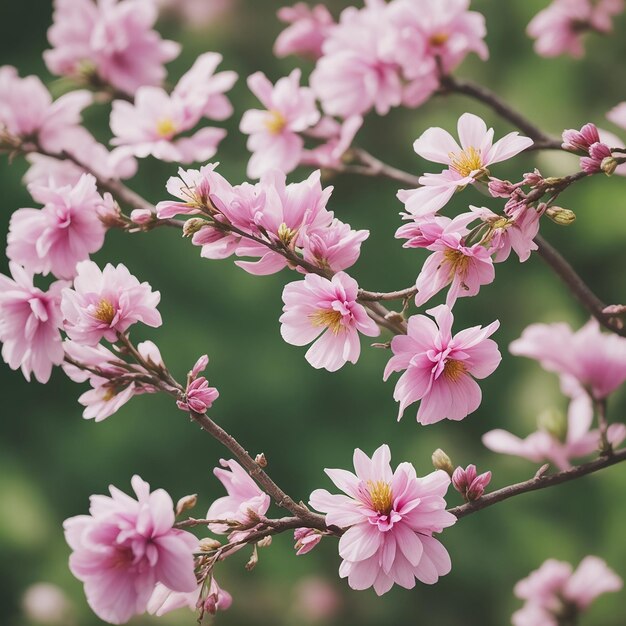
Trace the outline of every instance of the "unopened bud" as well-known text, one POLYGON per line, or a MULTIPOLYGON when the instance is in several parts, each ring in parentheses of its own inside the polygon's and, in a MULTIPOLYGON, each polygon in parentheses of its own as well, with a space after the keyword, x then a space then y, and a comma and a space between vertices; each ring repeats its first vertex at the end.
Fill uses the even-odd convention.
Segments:
POLYGON ((257 546, 260 548, 265 548, 271 546, 272 542, 272 536, 267 536, 257 542, 257 546))
POLYGON ((548 187, 554 187, 559 185, 563 183, 563 179, 560 177, 548 177, 543 180, 544 184, 548 187))
POLYGON ((255 544, 253 548, 253 551, 248 562, 246 563, 245 568, 246 570, 251 571, 258 563, 258 552, 256 544, 255 544))
POLYGON ((222 544, 217 540, 213 538, 202 538, 199 543, 199 548, 201 552, 212 552, 220 548, 222 544))
POLYGON ((612 156, 607 156, 602 160, 601 165, 601 170, 608 176, 612 175, 615 171, 618 165, 618 161, 612 156))
POLYGON ((450 458, 442 449, 438 449, 433 452, 432 456, 432 460, 433 466, 437 469, 443 470, 451 476, 454 471, 454 467, 450 458))
POLYGON ((559 410, 553 408, 546 410, 539 415, 537 419, 537 424, 539 429, 551 435, 560 441, 564 441, 567 434, 567 423, 566 416, 559 410))
POLYGON ((486 487, 491 480, 492 475, 490 471, 477 475, 476 466, 470 463, 467 468, 457 467, 452 476, 452 482, 453 486, 463 497, 467 501, 471 501, 478 500, 484 493, 486 487))
POLYGON ((193 494, 182 497, 178 500, 176 507, 176 516, 181 515, 185 511, 194 508, 197 503, 198 498, 197 494, 193 494))
POLYGON ((267 460, 264 454, 265 453, 261 453, 256 455, 255 460, 256 464, 260 467, 263 468, 267 467, 267 460))
POLYGON ((185 221, 183 227, 183 237, 191 237, 200 230, 203 226, 207 225, 207 221, 203 219, 199 218, 192 218, 185 221))
POLYGON ((146 225, 150 223, 154 220, 154 214, 148 209, 136 209, 131 212, 130 216, 130 220, 134 223, 138 225, 146 225))
POLYGON ((572 210, 559 207, 550 206, 552 207, 548 207, 545 213, 547 217, 557 224, 565 226, 570 225, 576 220, 576 215, 572 210))

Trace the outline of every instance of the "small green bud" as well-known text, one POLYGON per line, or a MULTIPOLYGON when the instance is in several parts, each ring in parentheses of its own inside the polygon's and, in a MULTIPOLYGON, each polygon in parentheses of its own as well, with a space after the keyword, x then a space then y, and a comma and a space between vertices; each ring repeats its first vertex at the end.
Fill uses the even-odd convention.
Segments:
POLYGON ((601 169, 607 176, 611 176, 615 171, 619 162, 612 156, 608 156, 603 159, 601 163, 601 169))
POLYGON ((559 225, 567 226, 572 224, 576 219, 575 213, 571 210, 560 207, 556 207, 552 206, 546 210, 546 215, 554 222, 559 225))
POLYGON ((183 237, 190 237, 200 230, 203 226, 207 225, 207 221, 203 219, 199 218, 192 218, 187 220, 186 220, 183 226, 183 237))
POLYGON ((446 471, 451 477, 455 469, 449 456, 441 449, 438 449, 433 452, 432 457, 432 461, 434 468, 446 471))

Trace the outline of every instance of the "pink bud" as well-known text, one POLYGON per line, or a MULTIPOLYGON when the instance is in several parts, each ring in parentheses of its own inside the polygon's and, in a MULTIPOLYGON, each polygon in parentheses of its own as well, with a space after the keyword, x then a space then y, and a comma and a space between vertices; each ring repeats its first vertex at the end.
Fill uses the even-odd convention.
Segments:
POLYGON ((322 535, 320 532, 314 529, 306 528, 299 528, 294 531, 294 535, 296 554, 298 556, 303 555, 309 552, 321 541, 322 535))
POLYGON ((131 212, 130 216, 130 220, 134 223, 138 225, 145 225, 151 222, 154 217, 152 212, 148 209, 136 209, 131 212))
POLYGON ((452 483, 455 489, 468 501, 473 501, 479 499, 483 494, 491 479, 492 473, 489 471, 477 476, 476 466, 470 463, 465 470, 460 466, 456 468, 452 476, 452 483))
POLYGON ((192 411, 199 414, 204 414, 212 405, 215 400, 219 397, 219 393, 217 389, 213 387, 209 387, 209 383, 205 377, 199 377, 189 383, 186 390, 184 400, 177 401, 177 405, 181 410, 188 411, 192 411))
POLYGON ((516 186, 509 181, 502 180, 495 178, 491 178, 488 184, 489 193, 494 197, 509 198, 515 190, 516 186))
POLYGON ((594 124, 588 123, 582 127, 579 131, 573 129, 565 130, 562 136, 563 140, 562 149, 578 152, 588 152, 588 151, 592 144, 600 141, 598 130, 594 124))
POLYGON ((524 174, 523 183, 530 186, 534 187, 542 183, 544 179, 538 169, 536 169, 532 172, 526 173, 524 174))

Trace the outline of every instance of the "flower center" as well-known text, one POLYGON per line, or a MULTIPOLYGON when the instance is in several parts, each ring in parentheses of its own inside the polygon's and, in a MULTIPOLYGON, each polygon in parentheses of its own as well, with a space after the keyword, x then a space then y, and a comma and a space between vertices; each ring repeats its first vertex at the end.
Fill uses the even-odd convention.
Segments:
POLYGON ((110 325, 112 322, 116 314, 116 311, 113 305, 106 299, 102 299, 99 303, 96 309, 92 314, 95 318, 102 322, 110 325))
POLYGON ((276 110, 267 111, 269 114, 265 120, 264 124, 268 131, 272 134, 276 135, 280 134, 285 127, 287 123, 287 121, 281 112, 276 110))
POLYGON ((440 32, 434 34, 430 37, 429 42, 432 46, 439 46, 443 45, 447 42, 449 38, 449 34, 444 32, 440 32))
POLYGON ((467 273, 471 258, 463 253, 461 250, 449 249, 443 252, 444 257, 449 267, 449 279, 452 280, 457 274, 463 279, 467 273))
POLYGON ((368 493, 369 492, 373 508, 381 515, 389 515, 393 507, 393 502, 391 486, 390 484, 384 481, 377 481, 375 482, 371 480, 367 482, 368 493))
POLYGON ((283 222, 279 227, 277 233, 280 241, 286 245, 289 245, 298 232, 290 228, 283 222))
POLYGON ((456 382, 465 374, 467 370, 465 364, 461 361, 451 359, 447 359, 444 366, 443 375, 451 382, 456 382))
POLYGON ((343 316, 340 312, 332 309, 321 309, 310 315, 309 318, 314 326, 324 326, 330 329, 332 333, 337 334, 345 329, 342 323, 343 316))
POLYGON ((169 118, 163 118, 158 120, 156 126, 156 131, 159 136, 163 138, 169 138, 176 133, 176 128, 173 121, 169 118))
POLYGON ((470 176, 471 173, 478 170, 482 170, 484 166, 482 162, 480 151, 471 146, 459 153, 449 152, 450 163, 450 167, 464 177, 470 176))

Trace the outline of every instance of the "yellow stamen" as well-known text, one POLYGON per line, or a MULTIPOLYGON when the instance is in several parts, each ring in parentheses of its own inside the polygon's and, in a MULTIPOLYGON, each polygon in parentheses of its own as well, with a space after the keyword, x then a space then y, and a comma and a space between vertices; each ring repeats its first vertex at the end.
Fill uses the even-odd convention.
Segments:
POLYGON ((451 280, 458 275, 463 280, 467 274, 467 273, 471 258, 458 250, 449 249, 444 252, 444 256, 449 268, 449 280, 451 280))
POLYGON ((509 227, 512 223, 511 221, 506 218, 502 217, 492 222, 491 226, 493 230, 501 229, 505 229, 509 227))
POLYGON ((298 232, 290 228, 283 222, 279 227, 277 232, 280 240, 286 245, 289 245, 298 232))
POLYGON ((169 118, 163 118, 158 120, 156 126, 156 130, 158 135, 163 138, 169 138, 173 136, 176 132, 176 128, 173 121, 169 118))
POLYGON ((443 373, 448 380, 452 382, 456 382, 465 374, 467 370, 465 364, 461 361, 449 359, 445 363, 443 373))
POLYGON ((389 515, 393 506, 393 502, 391 486, 390 484, 383 481, 375 481, 377 482, 371 481, 367 481, 367 486, 370 496, 373 508, 381 515, 389 515))
POLYGON ((99 303, 98 306, 93 314, 95 318, 107 324, 111 324, 116 314, 116 311, 112 304, 106 299, 102 299, 99 303))
POLYGON ((283 115, 278 110, 272 110, 268 112, 268 116, 264 123, 265 126, 271 134, 280 134, 285 127, 287 123, 287 121, 283 115))
POLYGON ((449 38, 449 34, 442 32, 433 34, 430 38, 429 41, 432 46, 439 46, 443 45, 447 42, 449 38))
POLYGON ((469 176, 473 172, 483 170, 484 168, 482 161, 480 152, 474 147, 470 146, 459 153, 450 152, 449 157, 451 160, 450 166, 462 176, 465 177, 469 176))
POLYGON ((337 334, 346 329, 342 323, 342 314, 338 311, 330 309, 321 309, 309 316, 311 323, 315 326, 323 326, 329 328, 333 334, 337 334))

